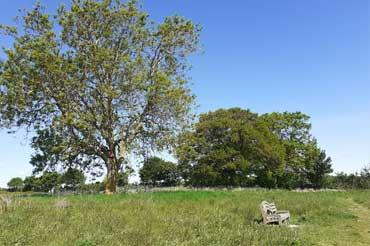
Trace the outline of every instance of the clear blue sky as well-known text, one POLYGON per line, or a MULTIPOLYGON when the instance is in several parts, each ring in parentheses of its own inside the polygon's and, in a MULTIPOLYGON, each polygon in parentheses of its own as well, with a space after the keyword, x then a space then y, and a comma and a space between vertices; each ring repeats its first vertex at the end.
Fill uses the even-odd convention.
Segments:
MULTIPOLYGON (((366 0, 312 0, 308 1, 286 0, 233 0, 227 1, 201 0, 143 0, 143 6, 155 20, 160 21, 165 16, 177 13, 189 18, 203 26, 201 38, 204 52, 192 58, 193 69, 189 74, 192 78, 200 112, 236 106, 251 109, 259 113, 275 111, 301 111, 311 115, 313 126, 313 133, 317 138, 321 147, 332 157, 335 171, 354 172, 370 162, 370 2, 366 0)), ((0 131, 0 186, 4 186, 10 177, 28 175, 32 171, 28 161, 32 152, 22 134, 8 136, 5 131, 0 131)), ((29 0, 0 0, 0 23, 10 25, 19 8, 29 8, 33 2, 29 0)), ((52 12, 59 3, 70 1, 43 0, 52 12)), ((6 40, 0 38, 0 45, 10 45, 6 40)))

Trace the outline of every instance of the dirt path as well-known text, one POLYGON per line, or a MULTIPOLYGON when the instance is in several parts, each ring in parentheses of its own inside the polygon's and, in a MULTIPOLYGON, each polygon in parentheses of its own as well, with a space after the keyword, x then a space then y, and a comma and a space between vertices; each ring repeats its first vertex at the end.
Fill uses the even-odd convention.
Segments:
POLYGON ((351 199, 349 201, 352 205, 350 209, 358 218, 357 222, 356 227, 360 233, 365 242, 370 242, 370 209, 367 208, 351 199))

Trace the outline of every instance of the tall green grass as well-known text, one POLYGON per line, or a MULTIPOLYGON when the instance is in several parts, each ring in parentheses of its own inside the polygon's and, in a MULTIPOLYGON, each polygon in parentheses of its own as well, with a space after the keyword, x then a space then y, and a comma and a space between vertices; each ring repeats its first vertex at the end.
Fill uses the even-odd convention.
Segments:
POLYGON ((0 215, 0 245, 166 245, 367 245, 370 241, 370 233, 366 234, 366 230, 370 231, 370 220, 359 223, 359 211, 354 208, 362 205, 361 215, 370 215, 363 208, 369 208, 370 192, 312 192, 302 193, 287 191, 250 190, 252 191, 186 191, 131 194, 70 196, 66 197, 35 197, 15 198, 7 212, 0 215), (290 210, 292 217, 291 223, 298 225, 297 229, 284 226, 266 226, 261 224, 259 205, 262 200, 274 201, 279 209, 290 210))

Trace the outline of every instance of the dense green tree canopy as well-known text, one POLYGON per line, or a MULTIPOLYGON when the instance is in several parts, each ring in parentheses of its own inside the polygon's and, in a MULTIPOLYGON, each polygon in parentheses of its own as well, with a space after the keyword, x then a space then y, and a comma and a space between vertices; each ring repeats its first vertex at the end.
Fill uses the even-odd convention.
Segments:
POLYGON ((24 186, 23 190, 26 191, 41 191, 41 185, 40 178, 35 177, 37 176, 32 175, 25 178, 24 182, 24 186))
POLYGON ((278 139, 268 128, 264 122, 259 120, 258 115, 247 110, 243 110, 238 108, 233 108, 228 110, 221 109, 214 112, 207 113, 200 116, 199 122, 195 124, 193 131, 185 133, 181 139, 177 153, 184 178, 194 185, 201 185, 205 186, 214 185, 247 185, 252 183, 256 177, 263 178, 267 186, 271 181, 271 174, 283 171, 283 161, 285 157, 285 151, 278 139))
POLYGON ((85 184, 84 183, 86 179, 83 172, 77 169, 72 168, 68 168, 66 172, 62 174, 61 178, 60 183, 65 184, 68 188, 75 189, 79 186, 83 184, 85 184))
POLYGON ((59 173, 55 172, 49 172, 47 171, 46 173, 45 171, 41 177, 39 177, 39 181, 38 183, 40 186, 40 191, 48 192, 54 189, 60 185, 61 177, 61 176, 59 173))
POLYGON ((154 148, 161 149, 170 145, 173 138, 188 121, 190 114, 193 97, 188 87, 187 70, 187 56, 198 48, 199 27, 179 16, 168 17, 159 25, 154 24, 140 8, 135 0, 124 2, 117 0, 72 0, 69 8, 61 6, 55 16, 44 12, 44 8, 39 4, 21 17, 19 25, 15 27, 2 27, 3 31, 14 39, 13 47, 5 50, 6 59, 0 63, 0 127, 11 128, 24 126, 39 133, 37 137, 43 138, 42 134, 52 133, 53 138, 47 147, 58 155, 51 158, 38 156, 43 164, 38 166, 42 169, 55 163, 55 161, 84 162, 84 165, 104 166, 107 171, 107 192, 115 192, 117 174, 130 153, 154 148))
POLYGON ((280 142, 284 147, 286 155, 284 160, 285 164, 285 170, 279 178, 278 183, 279 186, 287 188, 298 187, 311 187, 320 188, 323 184, 328 173, 332 173, 331 164, 331 159, 326 157, 325 152, 319 149, 316 139, 311 134, 311 125, 309 121, 310 117, 300 112, 285 112, 281 113, 273 112, 273 113, 261 115, 261 120, 265 122, 273 133, 278 137, 280 142))
POLYGON ((165 161, 157 157, 150 157, 144 161, 143 165, 139 172, 140 176, 141 182, 146 185, 163 186, 174 186, 179 184, 180 179, 176 164, 171 162, 165 161))
POLYGON ((309 161, 311 162, 307 169, 307 167, 306 166, 308 180, 312 186, 312 187, 317 188, 321 188, 325 186, 326 179, 326 175, 334 171, 332 170, 331 165, 331 158, 326 156, 326 155, 325 151, 319 151, 321 152, 315 154, 313 157, 314 159, 309 161))
POLYGON ((7 184, 8 188, 13 191, 18 191, 22 190, 24 184, 23 179, 19 177, 14 177, 16 178, 12 178, 7 184))
POLYGON ((316 140, 310 134, 311 125, 308 123, 309 117, 301 113, 277 113, 265 114, 260 116, 250 111, 238 108, 222 109, 200 115, 199 121, 194 125, 194 129, 183 134, 179 141, 179 145, 176 152, 179 160, 179 167, 183 177, 190 185, 205 186, 245 186, 258 185, 264 187, 280 187, 291 188, 300 186, 320 188, 323 184, 326 175, 331 172, 331 160, 317 146, 316 140))

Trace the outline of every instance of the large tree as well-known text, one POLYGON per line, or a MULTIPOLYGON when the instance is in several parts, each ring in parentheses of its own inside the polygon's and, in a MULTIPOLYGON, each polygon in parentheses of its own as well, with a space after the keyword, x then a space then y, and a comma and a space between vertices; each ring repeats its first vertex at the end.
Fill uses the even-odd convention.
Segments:
POLYGON ((209 186, 218 185, 245 186, 256 185, 273 188, 274 187, 293 188, 298 186, 320 188, 324 185, 328 173, 331 173, 331 159, 326 156, 324 151, 320 150, 315 139, 310 133, 311 127, 308 116, 299 112, 288 112, 259 115, 250 111, 237 108, 221 109, 200 115, 199 121, 194 125, 194 129, 183 134, 177 152, 179 159, 179 167, 184 179, 193 185, 204 185, 209 186))
MULTIPOLYGON (((178 16, 168 17, 160 24, 156 25, 148 19, 148 14, 142 11, 135 0, 124 2, 117 0, 72 0, 69 8, 61 6, 55 15, 47 14, 41 4, 36 4, 34 8, 23 15, 16 27, 3 27, 4 32, 14 40, 13 46, 5 50, 6 58, 0 65, 0 127, 11 128, 25 126, 28 130, 43 131, 52 131, 57 140, 52 147, 58 155, 58 161, 69 160, 82 161, 86 164, 105 167, 107 172, 106 192, 110 193, 115 191, 118 172, 130 153, 153 148, 161 149, 170 145, 172 139, 187 122, 190 115, 193 98, 188 86, 187 71, 187 56, 198 48, 199 27, 190 21, 178 16)), ((56 164, 51 161, 48 165, 56 164)))
POLYGON ((272 187, 276 186, 276 175, 283 170, 285 152, 277 137, 272 133, 264 122, 259 120, 258 115, 248 110, 244 110, 239 108, 232 108, 230 109, 221 109, 200 115, 199 121, 194 126, 193 131, 185 132, 182 136, 177 151, 177 155, 179 159, 179 167, 185 180, 190 184, 198 186, 245 186, 257 184, 266 187, 272 187))
POLYGON ((284 147, 286 155, 284 160, 285 166, 285 170, 278 179, 280 187, 291 188, 299 186, 304 187, 308 186, 310 182, 307 176, 308 172, 313 173, 313 167, 320 153, 320 151, 317 146, 317 141, 311 134, 311 125, 309 121, 310 117, 302 112, 285 112, 281 113, 277 112, 266 114, 260 116, 261 120, 265 122, 269 128, 278 138, 280 142, 284 147))

